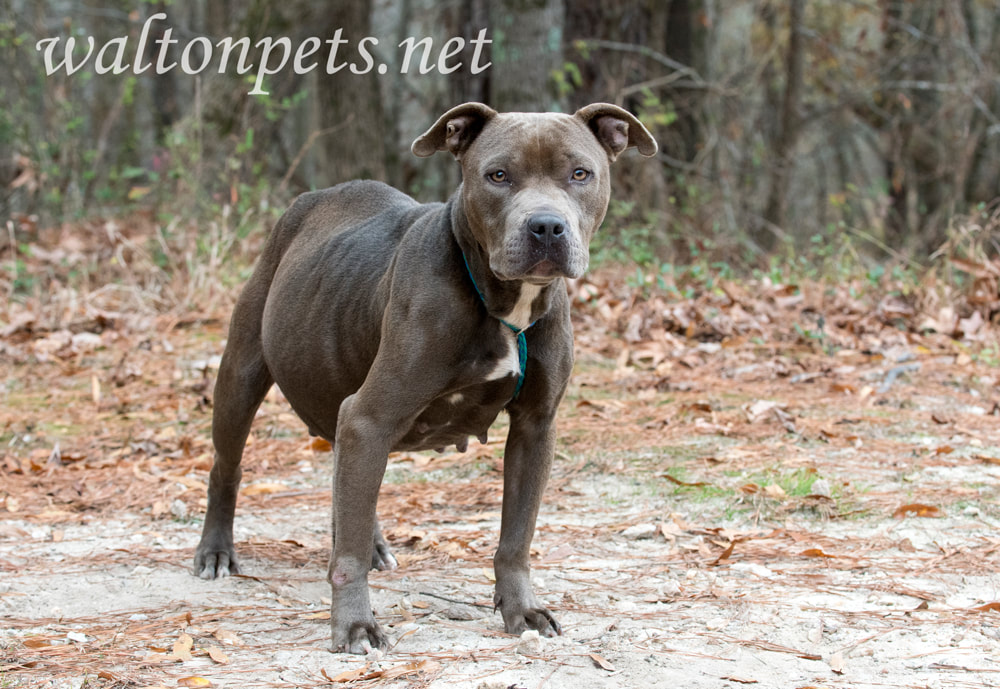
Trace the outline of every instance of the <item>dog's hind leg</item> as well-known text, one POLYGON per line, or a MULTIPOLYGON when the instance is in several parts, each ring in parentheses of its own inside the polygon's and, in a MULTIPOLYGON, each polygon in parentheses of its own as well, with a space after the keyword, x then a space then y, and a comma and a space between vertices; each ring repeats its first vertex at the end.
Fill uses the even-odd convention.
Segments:
POLYGON ((241 475, 240 465, 244 447, 256 411, 274 381, 264 359, 262 339, 262 321, 269 290, 282 253, 297 229, 298 209, 293 207, 276 224, 259 263, 240 296, 232 315, 227 343, 222 359, 214 391, 212 429, 215 457, 209 480, 208 505, 201 539, 194 558, 194 573, 205 580, 240 572, 233 541, 232 527, 241 475))
POLYGON ((209 477, 208 504, 201 540, 197 548, 194 563, 194 572, 205 580, 240 572, 233 541, 233 520, 242 472, 240 467, 244 446, 256 411, 273 382, 263 358, 260 340, 259 314, 246 313, 255 309, 247 289, 234 312, 228 341, 221 363, 214 393, 212 432, 216 457, 209 477))

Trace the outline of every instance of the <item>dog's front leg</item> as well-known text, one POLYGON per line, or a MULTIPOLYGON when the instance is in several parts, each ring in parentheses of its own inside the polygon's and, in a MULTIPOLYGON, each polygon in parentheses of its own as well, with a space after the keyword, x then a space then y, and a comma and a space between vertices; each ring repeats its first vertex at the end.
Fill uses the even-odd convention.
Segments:
POLYGON ((335 447, 333 490, 334 494, 334 548, 330 561, 328 576, 332 589, 331 622, 333 652, 342 651, 363 655, 373 648, 384 650, 388 648, 388 639, 374 618, 369 598, 367 574, 372 562, 373 534, 376 523, 376 507, 379 489, 386 466, 392 438, 385 430, 388 422, 366 403, 363 389, 346 398, 340 408, 335 447))
POLYGON ((507 633, 519 634, 527 629, 536 629, 544 636, 561 635, 561 628, 548 609, 539 603, 531 587, 529 561, 531 541, 541 500, 551 467, 555 444, 554 410, 519 409, 514 405, 510 410, 511 424, 504 456, 504 482, 500 539, 494 562, 496 580, 495 605, 501 611, 507 633))

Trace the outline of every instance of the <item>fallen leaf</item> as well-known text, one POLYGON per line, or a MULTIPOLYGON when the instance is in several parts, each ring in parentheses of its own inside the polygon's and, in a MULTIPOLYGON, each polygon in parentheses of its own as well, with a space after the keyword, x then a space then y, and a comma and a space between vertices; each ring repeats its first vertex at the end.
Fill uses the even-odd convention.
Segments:
POLYGON ((227 655, 219 648, 214 646, 207 647, 208 654, 215 663, 222 664, 228 664, 230 661, 227 655))
POLYGON ((615 667, 611 663, 601 656, 595 653, 588 653, 589 657, 591 658, 595 665, 601 668, 610 672, 615 672, 615 667))
POLYGON ((994 457, 986 455, 980 454, 976 454, 972 456, 978 460, 984 462, 988 464, 996 465, 1000 465, 1000 457, 994 457))
POLYGON ((737 541, 732 541, 724 550, 711 564, 711 566, 717 566, 725 563, 732 554, 736 545, 737 541))
POLYGON ((52 645, 50 639, 40 638, 27 638, 22 641, 23 645, 29 648, 40 648, 50 646, 52 645))
POLYGON ((361 678, 368 674, 370 667, 369 663, 361 667, 351 670, 344 671, 335 676, 331 677, 325 669, 321 669, 321 673, 329 682, 340 683, 350 682, 361 678))
POLYGON ((177 680, 178 686, 187 687, 210 687, 212 686, 211 682, 203 677, 197 676, 193 676, 189 677, 183 678, 177 680))
POLYGON ((777 402, 766 400, 758 400, 744 407, 744 410, 750 422, 756 421, 773 408, 779 406, 777 402))
POLYGON ((300 619, 315 620, 326 620, 331 618, 331 612, 328 610, 324 611, 321 611, 305 614, 300 617, 300 619))
POLYGON ((711 485, 706 482, 689 482, 683 481, 674 477, 669 474, 664 473, 660 476, 666 479, 670 482, 676 485, 690 487, 697 487, 711 485))
POLYGON ((938 508, 934 506, 915 503, 900 506, 893 512, 893 517, 899 519, 909 516, 935 518, 943 517, 944 513, 938 508))
POLYGON ((720 678, 727 681, 734 682, 744 684, 753 684, 758 683, 758 680, 731 675, 727 675, 720 678))
POLYGON ((225 644, 237 646, 243 646, 245 643, 235 633, 225 629, 219 628, 213 634, 214 638, 225 644))
POLYGON ((764 488, 764 492, 767 497, 778 500, 782 500, 786 498, 787 494, 779 484, 769 484, 764 488))
POLYGON ((991 611, 996 612, 1000 612, 1000 602, 992 602, 980 606, 974 607, 973 610, 984 612, 991 611))
POLYGON ((423 660, 396 666, 380 671, 380 679, 391 679, 403 676, 437 669, 440 665, 438 662, 428 659, 423 660))
POLYGON ((262 483, 251 484, 241 489, 240 492, 243 495, 248 496, 274 493, 288 490, 288 486, 283 484, 262 482, 262 483))
POLYGON ((839 650, 831 656, 828 663, 832 671, 837 674, 843 674, 845 667, 845 662, 842 654, 839 650))
POLYGON ((332 451, 332 444, 327 440, 319 436, 312 437, 310 444, 310 448, 314 453, 328 452, 332 451))
POLYGON ((803 551, 800 555, 807 557, 830 558, 836 558, 837 556, 828 554, 818 548, 811 548, 803 551))
MULTIPOLYGON (((177 659, 184 661, 189 661, 193 659, 191 652, 193 648, 193 640, 191 636, 185 633, 182 633, 173 645, 172 650, 173 655, 177 657, 177 659)), ((196 686, 200 685, 192 685, 196 686)))

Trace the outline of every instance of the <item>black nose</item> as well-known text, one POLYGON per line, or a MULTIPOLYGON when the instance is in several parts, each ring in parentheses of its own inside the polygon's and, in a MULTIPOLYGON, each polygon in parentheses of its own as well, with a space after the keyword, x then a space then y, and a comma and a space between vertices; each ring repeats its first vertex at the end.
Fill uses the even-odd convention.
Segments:
POLYGON ((552 213, 536 213, 529 218, 528 223, 528 230, 537 238, 545 241, 549 241, 561 239, 566 232, 567 226, 566 220, 560 215, 552 213))

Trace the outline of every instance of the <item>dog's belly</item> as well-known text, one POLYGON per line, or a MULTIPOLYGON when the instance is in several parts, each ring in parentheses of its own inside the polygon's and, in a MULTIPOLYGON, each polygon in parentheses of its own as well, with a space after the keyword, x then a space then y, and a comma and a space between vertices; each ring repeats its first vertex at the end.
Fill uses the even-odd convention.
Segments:
POLYGON ((439 449, 453 445, 463 450, 470 436, 485 440, 488 430, 508 401, 513 392, 514 375, 507 378, 469 387, 438 398, 421 412, 410 428, 394 446, 394 450, 418 450, 439 449))

